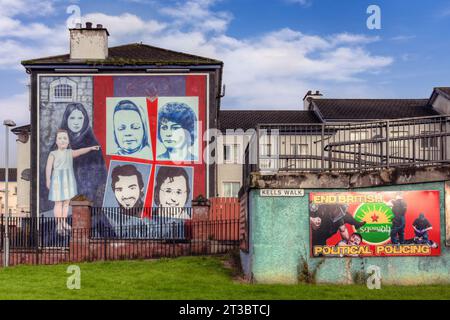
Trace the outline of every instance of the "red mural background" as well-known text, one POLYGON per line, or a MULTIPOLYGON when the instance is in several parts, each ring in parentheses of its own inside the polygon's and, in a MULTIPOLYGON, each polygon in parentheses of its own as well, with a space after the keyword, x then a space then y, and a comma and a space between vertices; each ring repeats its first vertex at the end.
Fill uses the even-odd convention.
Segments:
POLYGON ((148 185, 147 195, 144 203, 146 207, 151 207, 153 202, 153 196, 155 169, 157 165, 184 166, 193 168, 193 191, 192 198, 194 199, 200 195, 206 196, 206 189, 207 185, 206 176, 206 166, 203 160, 203 153, 206 143, 202 137, 207 128, 207 87, 206 83, 207 79, 207 75, 185 75, 185 89, 186 97, 198 97, 199 101, 198 126, 198 140, 199 142, 198 161, 190 162, 175 163, 171 161, 156 160, 157 132, 157 122, 158 96, 152 97, 147 97, 147 108, 152 149, 153 159, 146 160, 106 154, 106 141, 107 123, 106 100, 110 97, 115 97, 114 92, 114 76, 93 76, 93 129, 101 147, 108 171, 112 160, 128 161, 132 162, 150 164, 152 165, 151 173, 148 185))

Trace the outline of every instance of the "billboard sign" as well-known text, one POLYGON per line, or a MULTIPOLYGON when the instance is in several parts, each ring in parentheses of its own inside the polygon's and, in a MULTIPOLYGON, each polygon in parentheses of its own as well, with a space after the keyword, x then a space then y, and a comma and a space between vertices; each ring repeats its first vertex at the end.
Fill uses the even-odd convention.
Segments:
POLYGON ((344 192, 310 193, 309 199, 311 256, 316 257, 345 257, 396 256, 440 256, 440 202, 439 191, 409 191, 397 192, 344 192))

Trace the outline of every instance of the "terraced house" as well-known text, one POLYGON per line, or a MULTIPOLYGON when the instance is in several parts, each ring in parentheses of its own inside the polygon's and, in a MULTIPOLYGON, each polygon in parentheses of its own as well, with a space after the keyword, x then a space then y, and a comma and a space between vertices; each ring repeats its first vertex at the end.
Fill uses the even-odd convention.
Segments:
POLYGON ((178 52, 139 43, 108 47, 108 29, 88 23, 70 29, 70 54, 35 59, 21 62, 31 78, 30 99, 31 125, 14 130, 20 141, 20 159, 31 159, 17 165, 21 177, 31 182, 19 184, 18 194, 29 194, 30 219, 16 221, 14 246, 35 249, 31 254, 27 251, 12 252, 15 263, 43 261, 50 263, 104 259, 141 258, 225 252, 239 245, 244 271, 248 277, 260 282, 297 282, 299 267, 324 268, 318 275, 319 281, 352 283, 352 274, 364 267, 368 257, 379 257, 380 268, 389 269, 388 282, 402 281, 419 283, 448 282, 448 246, 450 213, 450 120, 450 87, 437 87, 424 99, 337 99, 310 90, 292 110, 258 110, 258 106, 248 106, 248 111, 221 108, 223 63, 219 60, 178 52), (427 264, 430 271, 425 277, 420 271, 427 257, 438 257, 427 264), (404 269, 406 256, 422 257, 412 261, 408 270, 404 269), (328 256, 342 259, 329 259, 323 266, 314 258, 328 256), (422 233, 416 230, 420 225, 428 227, 422 233))

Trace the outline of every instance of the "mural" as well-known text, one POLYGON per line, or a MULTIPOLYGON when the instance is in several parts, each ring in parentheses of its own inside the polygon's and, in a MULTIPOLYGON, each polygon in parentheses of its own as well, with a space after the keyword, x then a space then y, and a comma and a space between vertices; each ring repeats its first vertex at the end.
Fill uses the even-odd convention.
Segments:
POLYGON ((312 257, 377 256, 440 256, 440 208, 439 191, 406 191, 404 192, 354 192, 332 193, 310 193, 310 223, 311 253, 312 257))
POLYGON ((186 167, 158 166, 155 176, 154 189, 154 207, 173 208, 172 210, 166 210, 172 218, 181 219, 190 219, 190 211, 183 209, 191 207, 193 185, 192 180, 193 175, 192 168, 186 167))
POLYGON ((162 98, 158 99, 158 139, 157 148, 159 160, 186 161, 193 161, 198 160, 198 136, 199 136, 197 124, 198 120, 198 98, 193 97, 177 98, 162 98))
MULTIPOLYGON (((38 159, 39 167, 38 196, 40 216, 70 217, 69 201, 73 196, 82 194, 94 202, 94 206, 102 208, 104 215, 95 222, 104 226, 130 225, 151 226, 162 210, 141 210, 145 207, 172 208, 169 219, 186 220, 191 218, 190 208, 192 199, 200 195, 206 195, 206 165, 200 161, 205 144, 201 135, 206 129, 207 103, 207 75, 142 75, 136 76, 85 75, 81 76, 39 76, 39 146, 38 159)), ((148 236, 148 227, 144 233, 129 232, 130 237, 148 236)), ((61 225, 58 229, 67 230, 71 226, 61 225)))
POLYGON ((153 159, 151 148, 151 143, 148 125, 148 119, 146 98, 107 98, 107 155, 117 155, 128 156, 141 159, 149 160, 153 159))
MULTIPOLYGON (((147 164, 134 163, 118 161, 111 161, 108 175, 107 186, 105 192, 103 207, 118 207, 126 210, 137 208, 143 208, 147 190, 148 190, 148 183, 151 171, 151 165, 147 164)), ((133 215, 139 217, 142 216, 134 211, 133 215)))

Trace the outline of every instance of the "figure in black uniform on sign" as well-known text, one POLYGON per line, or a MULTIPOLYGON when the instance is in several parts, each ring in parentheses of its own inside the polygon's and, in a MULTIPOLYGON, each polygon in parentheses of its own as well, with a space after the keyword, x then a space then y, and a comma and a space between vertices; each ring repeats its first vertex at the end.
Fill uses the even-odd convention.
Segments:
POLYGON ((387 204, 392 208, 392 212, 394 213, 394 217, 392 222, 392 226, 390 235, 392 244, 404 244, 405 242, 404 238, 405 222, 405 216, 407 209, 407 205, 405 201, 400 194, 397 194, 395 199, 388 202, 387 204))
POLYGON ((313 203, 310 207, 310 221, 312 233, 312 246, 321 245, 326 245, 327 239, 331 237, 339 231, 340 234, 343 240, 348 241, 350 237, 349 232, 345 225, 346 223, 352 225, 357 229, 363 226, 366 222, 358 222, 352 215, 348 213, 346 205, 338 204, 324 204, 318 205, 313 203))

